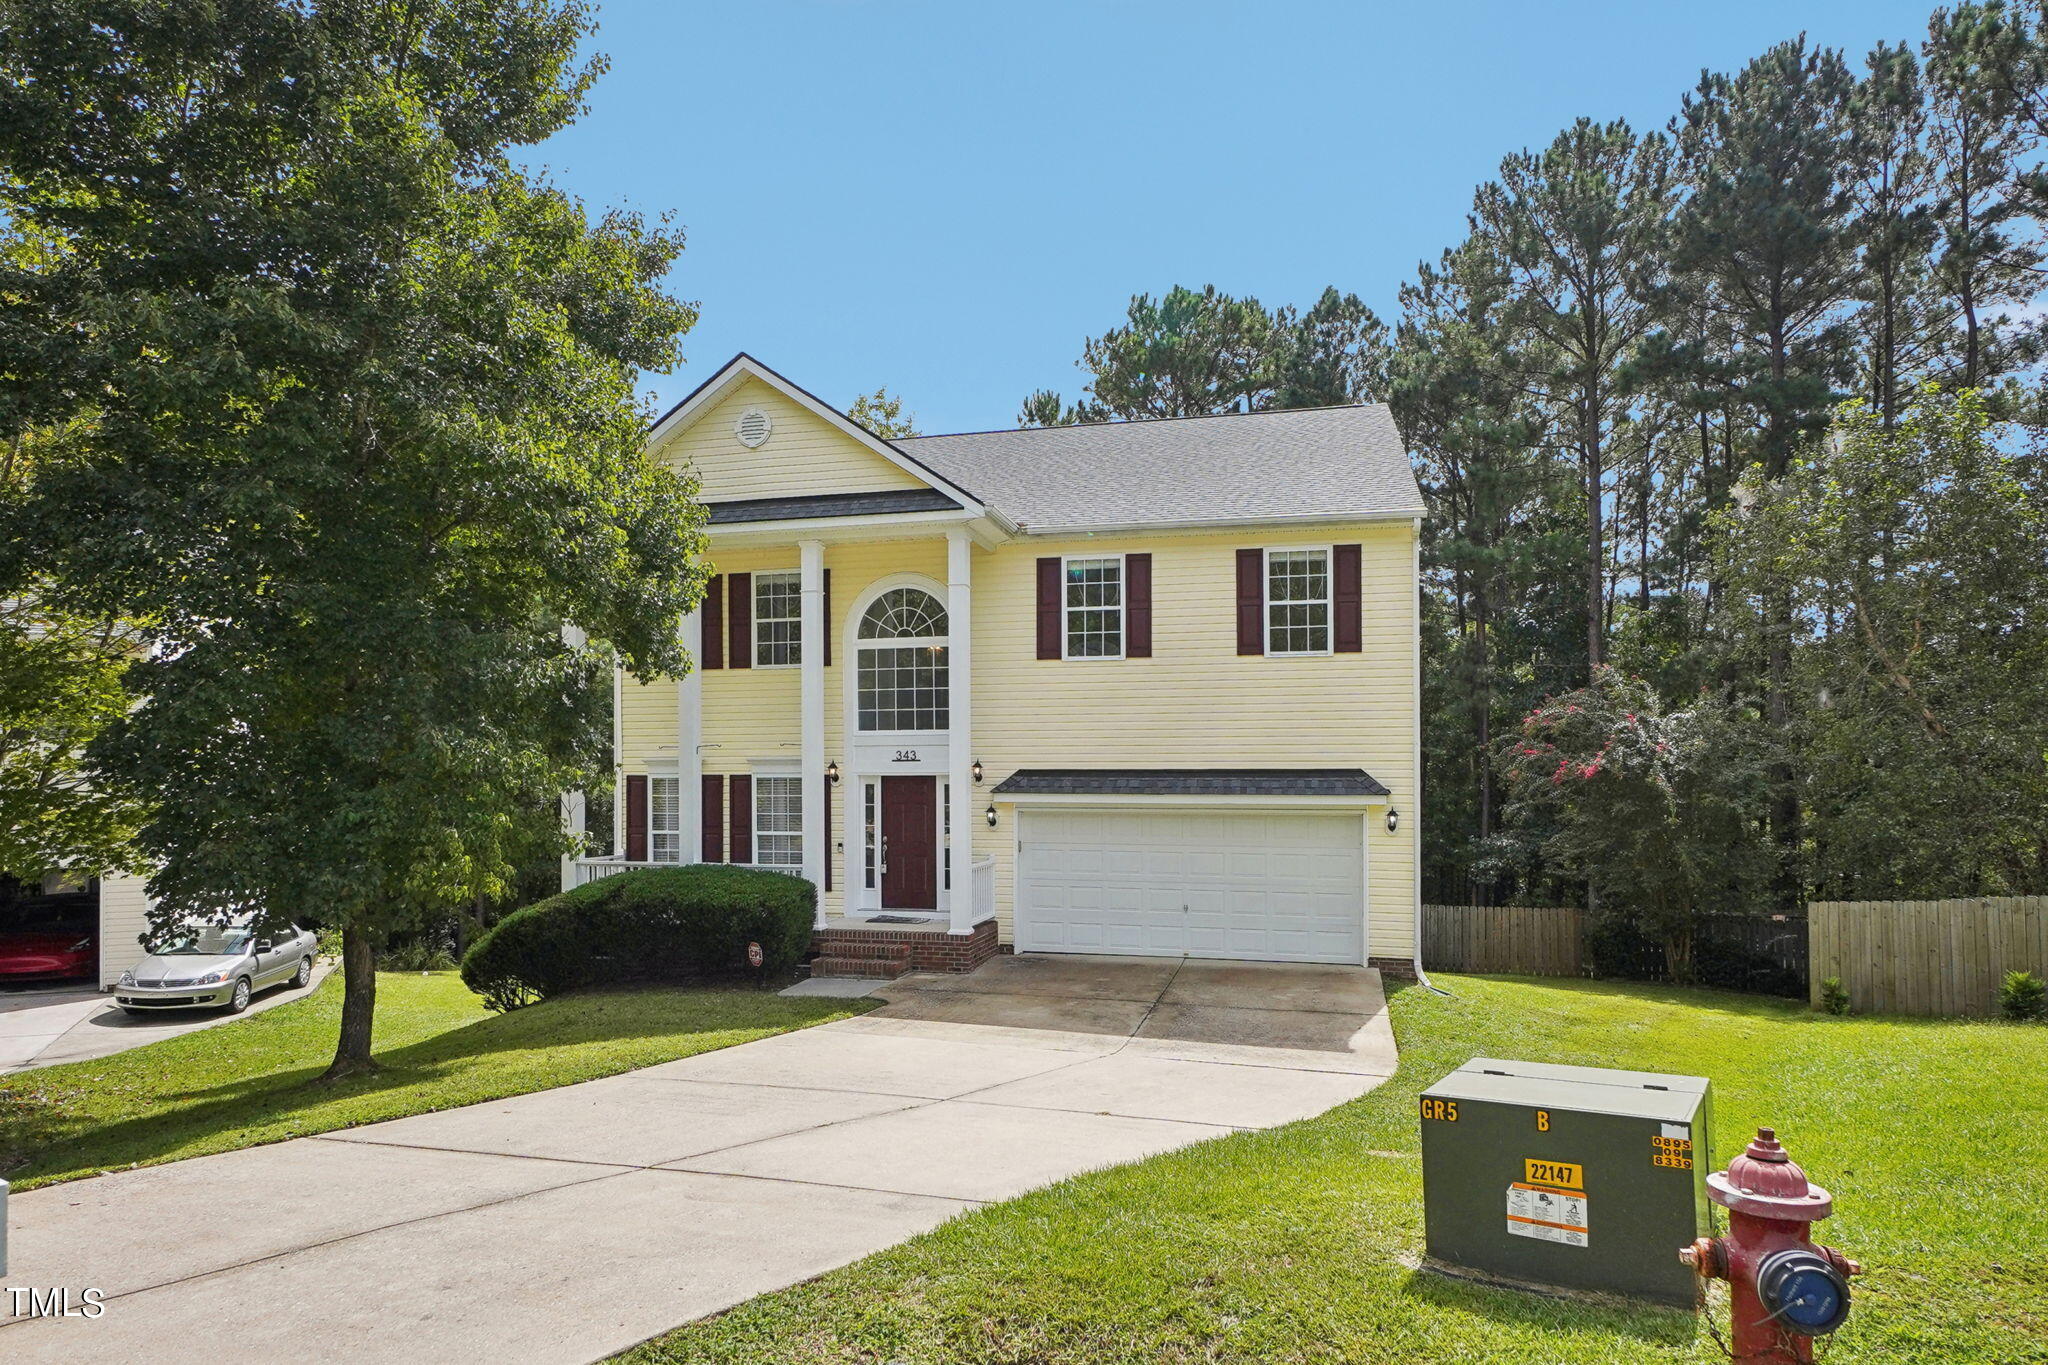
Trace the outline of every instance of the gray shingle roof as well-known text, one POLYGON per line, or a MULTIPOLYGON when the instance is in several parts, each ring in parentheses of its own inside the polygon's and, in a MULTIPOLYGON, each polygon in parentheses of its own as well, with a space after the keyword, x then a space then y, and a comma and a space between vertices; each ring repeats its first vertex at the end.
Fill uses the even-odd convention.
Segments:
POLYGON ((1423 501, 1402 439, 1385 404, 934 436, 899 440, 900 448, 1028 529, 1243 520, 1248 521, 1423 514, 1423 501))
POLYGON ((957 510, 961 505, 949 495, 936 489, 919 488, 885 491, 734 500, 707 504, 708 522, 714 525, 781 520, 931 511, 957 510))
POLYGON ((1203 796, 1311 796, 1352 797, 1388 795, 1388 790, 1362 769, 1335 768, 1327 769, 1022 769, 993 788, 993 795, 1180 795, 1203 796))

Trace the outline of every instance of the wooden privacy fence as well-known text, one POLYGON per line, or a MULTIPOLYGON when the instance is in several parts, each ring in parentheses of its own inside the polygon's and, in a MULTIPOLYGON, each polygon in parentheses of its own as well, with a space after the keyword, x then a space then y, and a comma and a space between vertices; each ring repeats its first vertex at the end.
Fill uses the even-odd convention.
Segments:
POLYGON ((1426 968, 1454 972, 1568 976, 1582 975, 1583 911, 1566 907, 1486 907, 1423 905, 1423 959, 1426 968))
POLYGON ((1854 1012, 1938 1016, 1995 1014, 2000 983, 2006 972, 2020 969, 2048 976, 2048 896, 1921 901, 1817 902, 1809 906, 1811 999, 1818 1005, 1822 980, 1839 976, 1854 1012))

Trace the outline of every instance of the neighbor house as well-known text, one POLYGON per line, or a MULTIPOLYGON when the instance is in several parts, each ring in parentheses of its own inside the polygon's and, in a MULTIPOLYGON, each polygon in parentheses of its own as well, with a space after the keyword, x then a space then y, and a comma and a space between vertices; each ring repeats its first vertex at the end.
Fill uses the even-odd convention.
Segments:
POLYGON ((725 861, 800 873, 820 887, 820 973, 886 976, 907 966, 968 969, 1001 950, 1411 965, 1417 946, 1419 799, 1418 485, 1389 411, 1376 405, 885 440, 745 354, 663 416, 647 438, 652 457, 695 474, 709 512, 710 594, 682 628, 695 668, 679 682, 618 682, 615 857, 574 860, 564 877, 579 883, 631 864, 725 861))

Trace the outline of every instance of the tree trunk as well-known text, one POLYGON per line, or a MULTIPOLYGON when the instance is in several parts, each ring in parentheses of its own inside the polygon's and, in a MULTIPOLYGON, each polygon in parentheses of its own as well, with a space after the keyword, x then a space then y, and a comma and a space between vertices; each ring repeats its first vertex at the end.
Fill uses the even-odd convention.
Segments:
POLYGON ((1592 425, 1582 431, 1587 499, 1587 650, 1589 682, 1602 663, 1605 605, 1602 489, 1603 485, 1602 454, 1595 415, 1592 425))
POLYGON ((330 1066, 320 1079, 327 1081, 377 1070, 371 1054, 376 985, 376 946, 364 929, 350 927, 343 930, 342 963, 344 994, 340 1029, 335 1056, 330 1066))

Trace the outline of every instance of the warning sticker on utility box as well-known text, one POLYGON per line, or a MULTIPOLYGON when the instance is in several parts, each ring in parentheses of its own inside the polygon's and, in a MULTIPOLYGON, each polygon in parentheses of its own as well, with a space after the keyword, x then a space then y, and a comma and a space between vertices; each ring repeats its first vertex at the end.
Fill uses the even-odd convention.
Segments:
POLYGON ((1506 1202, 1506 1230, 1512 1235, 1579 1247, 1589 1246, 1588 1201, 1582 1190, 1557 1188, 1516 1182, 1508 1187, 1506 1202))

